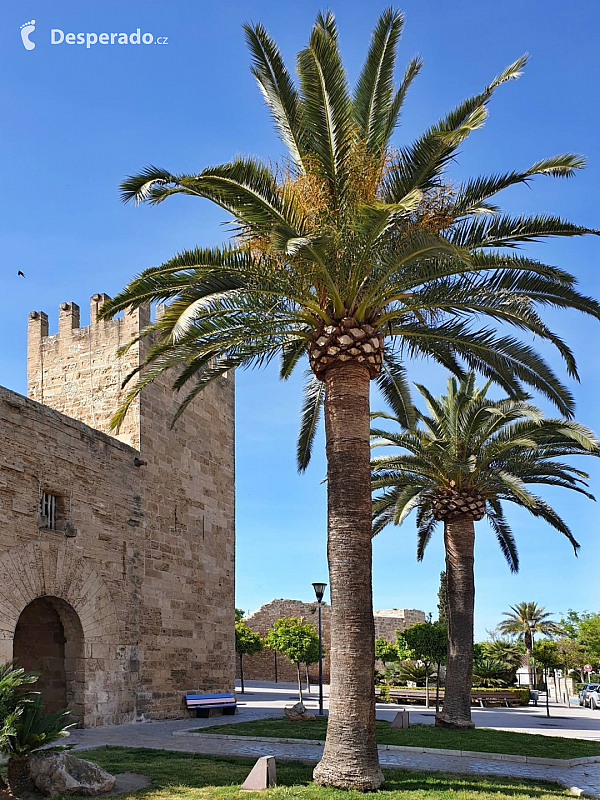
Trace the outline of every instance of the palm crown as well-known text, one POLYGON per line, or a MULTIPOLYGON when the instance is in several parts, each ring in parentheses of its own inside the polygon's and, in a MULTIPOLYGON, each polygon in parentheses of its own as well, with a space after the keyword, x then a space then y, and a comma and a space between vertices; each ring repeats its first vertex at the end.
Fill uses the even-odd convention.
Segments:
POLYGON ((554 621, 550 612, 546 612, 546 608, 534 602, 520 602, 510 607, 510 612, 502 612, 506 619, 499 623, 498 630, 502 634, 515 636, 520 640, 524 640, 527 648, 531 649, 531 631, 549 636, 561 633, 562 629, 559 624, 554 621))
POLYGON ((101 318, 150 301, 169 302, 165 314, 141 334, 155 333, 139 378, 113 422, 117 427, 136 394, 160 373, 179 366, 175 389, 191 386, 180 407, 180 413, 207 383, 233 367, 260 365, 279 355, 284 379, 307 353, 312 371, 306 390, 298 452, 299 467, 306 467, 324 396, 323 377, 329 368, 354 361, 365 365, 403 422, 412 422, 412 408, 401 362, 408 356, 426 356, 459 374, 465 366, 478 370, 513 395, 521 394, 523 382, 545 393, 567 417, 573 412, 572 396, 543 359, 519 339, 495 330, 494 323, 511 325, 549 340, 558 348, 572 377, 578 375, 570 349, 541 319, 538 306, 572 307, 600 317, 599 304, 577 292, 574 278, 566 272, 514 253, 519 244, 552 236, 575 236, 593 231, 550 215, 512 216, 502 213, 492 198, 505 187, 528 182, 536 175, 571 177, 585 159, 568 153, 540 161, 526 169, 453 183, 444 172, 469 134, 485 123, 488 102, 499 85, 519 76, 527 57, 519 58, 479 93, 467 99, 409 145, 396 149, 390 144, 409 87, 423 65, 419 57, 411 60, 399 85, 394 84, 396 52, 403 25, 403 14, 389 9, 382 14, 374 30, 366 61, 352 93, 341 61, 334 15, 319 13, 307 46, 297 57, 298 86, 294 83, 277 47, 261 25, 245 26, 254 74, 288 154, 276 167, 246 157, 187 176, 151 166, 122 183, 123 199, 158 204, 175 193, 210 199, 233 216, 237 236, 227 247, 184 251, 160 266, 147 269, 101 309, 101 318), (493 324, 482 328, 472 322, 483 315, 493 324))
MULTIPOLYGON (((598 443, 592 432, 574 421, 544 418, 539 410, 525 401, 506 398, 494 401, 486 396, 490 383, 476 389, 474 374, 469 374, 460 383, 454 378, 448 378, 447 394, 435 399, 423 385, 417 387, 425 401, 428 413, 417 412, 418 425, 411 431, 373 430, 374 445, 398 447, 403 452, 373 459, 373 488, 383 492, 374 501, 374 533, 378 532, 389 523, 400 524, 416 508, 418 537, 417 555, 420 560, 438 522, 465 514, 475 520, 487 517, 511 570, 518 570, 518 556, 515 541, 503 510, 504 503, 512 503, 528 510, 533 516, 543 519, 567 537, 576 551, 579 546, 566 523, 551 506, 529 489, 529 485, 558 486, 579 492, 593 499, 587 490, 586 473, 563 461, 565 457, 584 454, 600 455, 598 443)), ((391 415, 380 413, 372 416, 395 420, 391 415)))

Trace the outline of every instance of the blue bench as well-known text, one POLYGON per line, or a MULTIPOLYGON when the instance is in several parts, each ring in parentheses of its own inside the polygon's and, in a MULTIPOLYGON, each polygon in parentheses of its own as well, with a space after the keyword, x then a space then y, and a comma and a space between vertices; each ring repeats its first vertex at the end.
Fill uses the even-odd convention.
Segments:
POLYGON ((222 693, 220 694, 189 694, 185 695, 185 702, 188 710, 196 710, 196 717, 208 717, 211 708, 221 708, 224 715, 231 715, 235 714, 237 705, 236 700, 234 695, 229 693, 222 693))

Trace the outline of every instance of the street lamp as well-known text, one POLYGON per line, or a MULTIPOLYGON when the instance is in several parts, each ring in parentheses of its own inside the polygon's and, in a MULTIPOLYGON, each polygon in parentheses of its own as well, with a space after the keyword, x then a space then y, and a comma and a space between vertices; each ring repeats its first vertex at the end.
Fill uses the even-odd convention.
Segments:
POLYGON ((527 622, 530 631, 531 639, 532 660, 533 670, 533 684, 532 689, 536 690, 536 666, 534 654, 534 635, 536 624, 535 620, 528 619, 527 622))
POLYGON ((312 585, 317 599, 318 611, 318 626, 319 648, 319 715, 323 715, 323 694, 322 643, 322 602, 325 589, 327 585, 326 583, 313 583, 312 585))

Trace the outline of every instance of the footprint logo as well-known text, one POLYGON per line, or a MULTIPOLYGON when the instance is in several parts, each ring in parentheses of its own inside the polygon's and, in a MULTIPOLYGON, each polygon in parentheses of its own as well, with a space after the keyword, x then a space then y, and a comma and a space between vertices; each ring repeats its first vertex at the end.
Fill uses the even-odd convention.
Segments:
POLYGON ((21 35, 24 47, 28 50, 31 50, 35 48, 35 43, 29 40, 29 36, 35 29, 35 20, 31 20, 23 25, 21 25, 21 35))

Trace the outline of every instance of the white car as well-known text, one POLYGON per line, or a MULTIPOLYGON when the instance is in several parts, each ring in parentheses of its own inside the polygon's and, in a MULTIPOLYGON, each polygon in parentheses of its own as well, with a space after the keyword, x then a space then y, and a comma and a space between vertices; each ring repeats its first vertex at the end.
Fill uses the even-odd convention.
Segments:
POLYGON ((594 710, 600 709, 600 687, 596 686, 596 688, 587 691, 584 704, 594 710))

